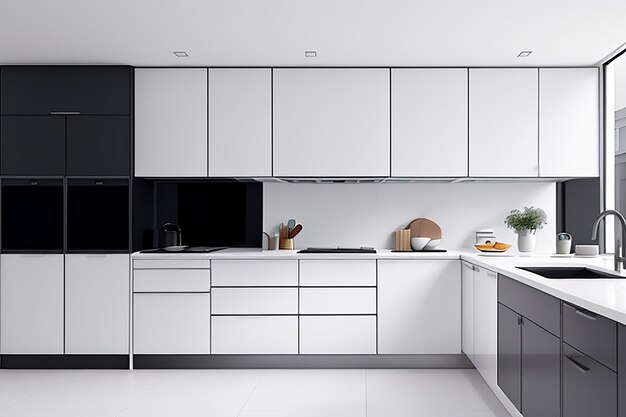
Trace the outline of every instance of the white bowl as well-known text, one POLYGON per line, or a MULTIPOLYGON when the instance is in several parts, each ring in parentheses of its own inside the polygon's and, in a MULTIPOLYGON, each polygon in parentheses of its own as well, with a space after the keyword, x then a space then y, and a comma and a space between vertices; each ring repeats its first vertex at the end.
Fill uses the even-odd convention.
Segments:
POLYGON ((415 238, 411 238, 411 246, 414 251, 419 251, 423 250, 426 245, 428 244, 431 239, 429 238, 421 237, 417 237, 415 238))
POLYGON ((432 250, 434 249, 440 244, 441 240, 442 239, 432 239, 424 246, 423 250, 432 250))
POLYGON ((576 245, 575 248, 575 253, 577 256, 590 257, 594 257, 598 255, 599 253, 599 246, 597 245, 576 245))

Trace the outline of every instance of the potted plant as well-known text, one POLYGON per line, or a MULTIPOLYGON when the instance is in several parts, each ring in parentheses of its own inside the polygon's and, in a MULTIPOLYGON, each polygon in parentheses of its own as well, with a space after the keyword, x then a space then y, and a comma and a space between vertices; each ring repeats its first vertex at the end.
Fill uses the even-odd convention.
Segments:
POLYGON ((505 219, 505 223, 509 228, 513 229, 518 236, 518 250, 521 252, 533 252, 536 244, 536 230, 541 229, 546 224, 547 216, 544 210, 540 208, 536 208, 532 207, 525 207, 523 211, 516 209, 511 211, 509 215, 505 219))

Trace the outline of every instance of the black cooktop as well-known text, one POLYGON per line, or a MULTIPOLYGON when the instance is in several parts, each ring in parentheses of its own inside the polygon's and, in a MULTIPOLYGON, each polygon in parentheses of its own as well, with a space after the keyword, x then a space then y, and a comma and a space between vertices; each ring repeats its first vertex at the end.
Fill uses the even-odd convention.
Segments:
POLYGON ((314 247, 310 248, 303 249, 297 252, 300 253, 307 254, 339 254, 343 253, 352 254, 368 254, 377 253, 375 249, 371 247, 350 248, 332 247, 334 248, 322 247, 316 248, 314 247))
POLYGON ((229 247, 215 247, 193 246, 174 246, 172 247, 143 250, 142 249, 141 253, 205 253, 214 252, 226 249, 229 247))

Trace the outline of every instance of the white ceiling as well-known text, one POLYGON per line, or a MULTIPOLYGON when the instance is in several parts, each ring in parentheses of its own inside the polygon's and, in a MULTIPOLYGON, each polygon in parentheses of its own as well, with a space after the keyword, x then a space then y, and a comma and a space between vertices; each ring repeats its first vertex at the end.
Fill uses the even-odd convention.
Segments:
POLYGON ((0 64, 128 64, 138 66, 494 66, 560 66, 595 65, 626 41, 626 0, 258 0, 0 0, 0 64), (178 50, 188 51, 190 58, 176 58, 171 52, 178 50), (303 58, 306 49, 318 50, 318 58, 303 58), (515 58, 520 50, 534 50, 529 58, 515 58))

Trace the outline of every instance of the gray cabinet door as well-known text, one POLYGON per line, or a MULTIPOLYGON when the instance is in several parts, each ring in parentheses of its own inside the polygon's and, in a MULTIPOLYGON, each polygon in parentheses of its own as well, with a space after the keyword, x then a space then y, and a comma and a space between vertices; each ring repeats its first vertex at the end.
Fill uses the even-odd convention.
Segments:
POLYGON ((618 327, 618 389, 619 387, 618 396, 618 413, 619 417, 626 417, 626 326, 620 324, 618 327))
POLYGON ((522 335, 522 409, 524 417, 560 417, 560 340, 542 328, 527 319, 523 319, 522 335))
POLYGON ((521 349, 522 345, 521 316, 499 303, 498 308, 498 385, 517 409, 521 411, 521 393, 522 373, 521 349))
POLYGON ((617 417, 617 374, 611 370, 566 344, 563 343, 562 363, 563 369, 562 393, 563 399, 563 417, 617 417))

